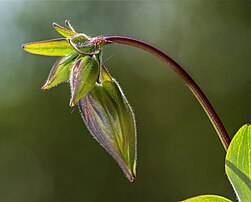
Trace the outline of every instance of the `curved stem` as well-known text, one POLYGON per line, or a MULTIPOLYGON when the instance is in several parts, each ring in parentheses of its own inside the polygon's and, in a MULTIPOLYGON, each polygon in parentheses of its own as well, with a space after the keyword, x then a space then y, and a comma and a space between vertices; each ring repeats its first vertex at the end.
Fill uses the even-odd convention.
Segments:
POLYGON ((172 69, 177 73, 186 84, 191 91, 195 96, 205 111, 210 120, 214 127, 226 151, 231 141, 231 140, 222 122, 211 104, 203 92, 200 88, 188 73, 174 60, 162 51, 147 43, 136 39, 122 36, 107 36, 103 37, 99 37, 95 39, 100 42, 104 42, 106 44, 113 42, 121 44, 124 44, 136 47, 142 49, 155 55, 161 59, 168 64, 170 64, 172 69))

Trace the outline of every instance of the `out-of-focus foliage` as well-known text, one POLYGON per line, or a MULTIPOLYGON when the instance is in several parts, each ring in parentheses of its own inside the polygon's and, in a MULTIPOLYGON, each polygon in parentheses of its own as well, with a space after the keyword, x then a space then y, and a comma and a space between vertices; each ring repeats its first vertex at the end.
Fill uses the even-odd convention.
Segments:
MULTIPOLYGON (((237 195, 238 201, 242 202, 251 201, 251 174, 250 176, 251 170, 251 160, 250 162, 251 150, 250 146, 251 144, 251 128, 249 124, 245 124, 242 128, 241 127, 234 137, 231 142, 227 151, 225 166, 227 175, 237 195)), ((231 201, 227 199, 219 196, 211 195, 200 195, 202 196, 194 197, 184 201, 191 202, 195 201, 201 202, 205 201, 212 202, 231 201)))
POLYGON ((247 201, 251 201, 251 126, 248 125, 244 125, 237 133, 234 137, 231 143, 227 152, 226 161, 226 172, 231 183, 238 197, 239 201, 243 202, 247 201))
POLYGON ((204 196, 199 196, 188 199, 183 202, 231 202, 231 201, 225 198, 220 196, 210 195, 202 195, 204 196))
POLYGON ((203 193, 219 194, 233 200, 236 198, 224 172, 224 160, 225 153, 214 130, 203 111, 195 99, 173 72, 160 61, 147 53, 129 47, 113 45, 105 49, 105 63, 109 70, 119 81, 137 116, 138 134, 138 176, 133 184, 127 182, 116 164, 93 139, 85 127, 77 110, 72 113, 68 105, 70 95, 68 85, 62 85, 45 93, 39 90, 56 59, 30 55, 23 52, 20 46, 25 42, 57 38, 58 34, 52 29, 48 30, 54 20, 62 25, 65 18, 75 23, 80 32, 84 32, 91 36, 113 34, 130 36, 144 40, 159 47, 181 63, 200 85, 214 105, 229 132, 233 135, 242 124, 250 121, 250 102, 251 74, 250 61, 251 43, 250 14, 251 4, 247 1, 184 1, 150 2, 37 2, 26 1, 14 2, 1 2, 0 7, 1 24, 0 41, 1 47, 0 90, 0 201, 11 202, 27 202, 110 201, 130 202, 139 201, 176 201, 203 193))

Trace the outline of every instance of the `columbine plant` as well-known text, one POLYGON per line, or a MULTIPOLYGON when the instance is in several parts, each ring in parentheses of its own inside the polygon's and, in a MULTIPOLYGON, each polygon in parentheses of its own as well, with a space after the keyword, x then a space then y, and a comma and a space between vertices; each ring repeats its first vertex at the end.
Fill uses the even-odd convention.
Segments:
MULTIPOLYGON (((22 45, 24 50, 31 53, 49 56, 61 56, 53 66, 45 83, 42 87, 42 90, 47 90, 65 81, 69 81, 71 88, 71 92, 70 107, 78 105, 83 119, 88 129, 92 135, 118 163, 124 173, 131 183, 136 177, 136 127, 134 114, 126 98, 116 80, 110 74, 102 62, 103 46, 113 43, 130 45, 147 51, 155 55, 169 64, 185 83, 197 99, 207 114, 217 133, 227 153, 225 163, 227 175, 236 193, 238 200, 242 202, 251 202, 251 127, 247 124, 242 127, 231 141, 229 136, 225 128, 213 107, 203 92, 187 72, 177 63, 167 55, 158 49, 142 41, 128 37, 118 36, 90 37, 82 33, 77 33, 68 21, 65 21, 65 28, 53 22, 53 26, 58 33, 65 37, 51 40, 30 43, 22 45)), ((185 200, 189 202, 204 201, 226 202, 231 201, 221 196, 209 195, 204 195, 185 200)))

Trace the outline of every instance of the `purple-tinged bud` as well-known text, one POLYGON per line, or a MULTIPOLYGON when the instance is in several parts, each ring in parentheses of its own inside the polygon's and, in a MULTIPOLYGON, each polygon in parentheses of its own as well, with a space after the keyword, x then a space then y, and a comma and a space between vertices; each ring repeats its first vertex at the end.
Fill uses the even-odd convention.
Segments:
POLYGON ((101 82, 94 87, 88 94, 80 99, 79 106, 84 122, 92 135, 105 149, 117 162, 130 182, 132 182, 136 176, 136 128, 134 114, 126 98, 118 84, 102 66, 101 73, 101 82))

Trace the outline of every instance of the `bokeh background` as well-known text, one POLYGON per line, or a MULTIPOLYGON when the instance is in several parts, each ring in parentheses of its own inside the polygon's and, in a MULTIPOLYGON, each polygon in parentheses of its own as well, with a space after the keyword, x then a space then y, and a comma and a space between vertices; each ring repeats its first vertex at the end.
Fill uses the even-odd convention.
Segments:
POLYGON ((73 110, 68 106, 70 94, 68 83, 43 93, 40 88, 45 80, 56 58, 31 55, 21 50, 21 43, 60 37, 52 28, 52 22, 63 24, 65 19, 70 20, 77 30, 93 36, 100 35, 125 35, 144 40, 162 49, 184 66, 209 97, 231 136, 246 122, 251 122, 251 11, 251 3, 247 1, 178 1, 124 1, 66 2, 52 1, 42 2, 22 1, 0 2, 0 62, 0 202, 96 202, 177 201, 200 194, 219 194, 234 200, 236 198, 224 172, 224 162, 225 152, 210 122, 195 98, 173 71, 164 63, 148 53, 137 49, 121 45, 113 45, 105 48, 105 63, 114 77, 119 81, 136 114, 138 133, 138 157, 137 178, 134 183, 129 183, 115 162, 91 136, 86 129, 77 109, 73 110))

